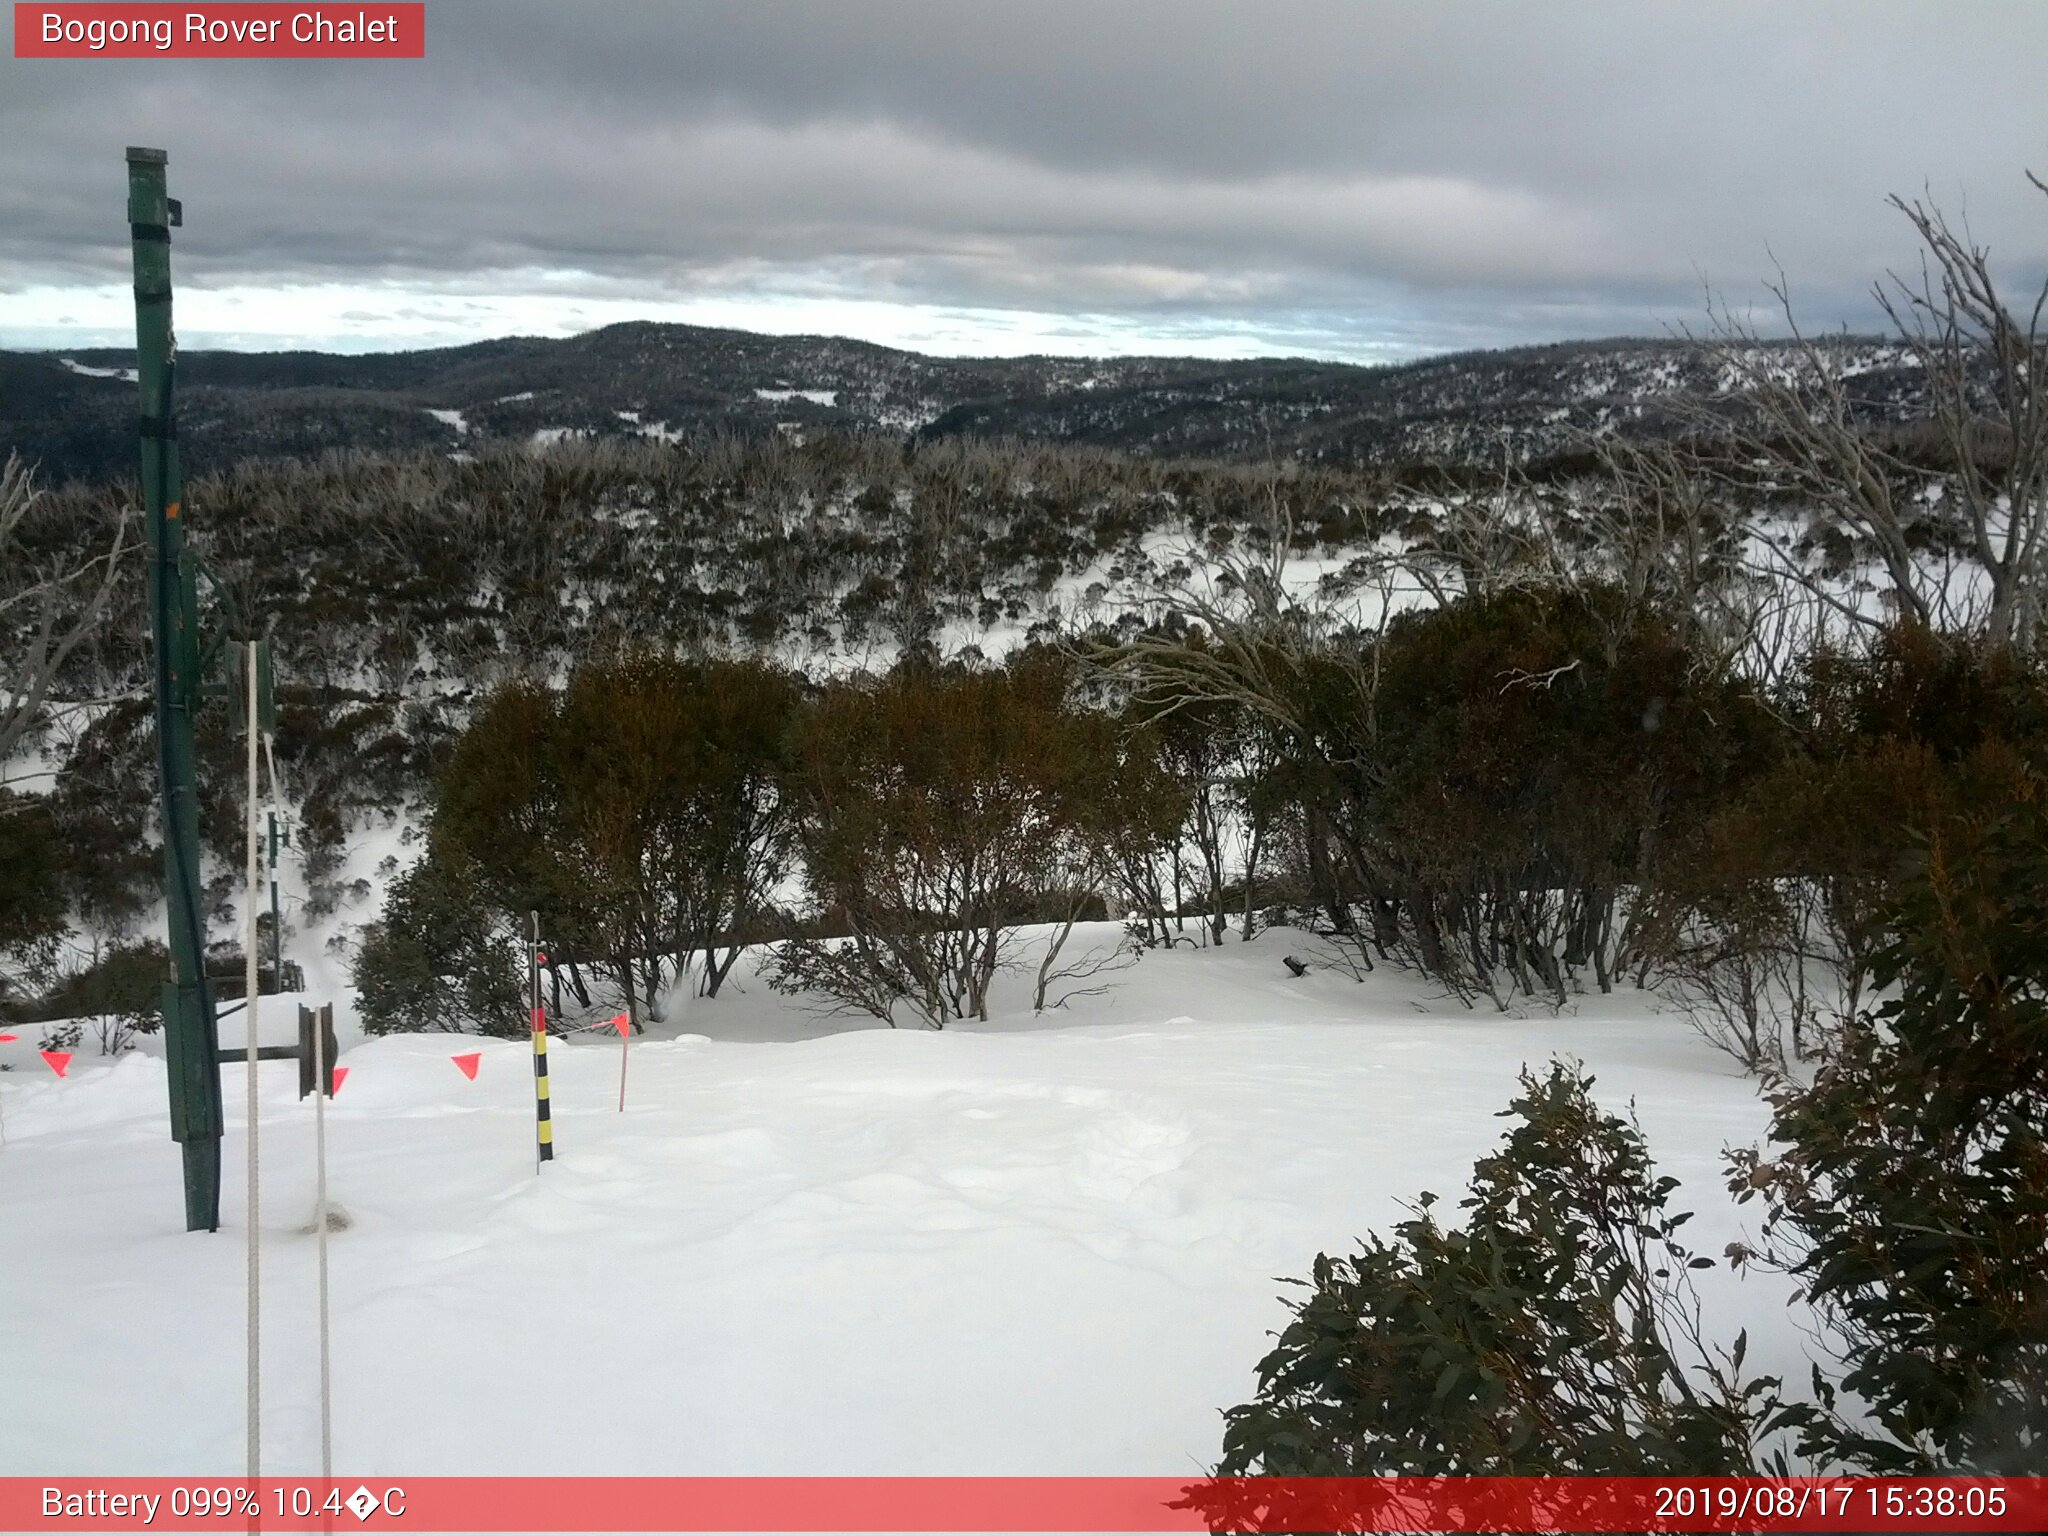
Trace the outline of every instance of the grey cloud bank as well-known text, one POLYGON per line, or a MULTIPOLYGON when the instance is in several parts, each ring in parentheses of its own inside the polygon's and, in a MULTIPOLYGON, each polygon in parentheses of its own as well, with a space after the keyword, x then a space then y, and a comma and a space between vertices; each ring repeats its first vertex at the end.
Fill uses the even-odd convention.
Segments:
POLYGON ((183 294, 212 291, 218 312, 186 311, 185 330, 257 345, 420 345, 520 330, 561 332, 637 313, 785 330, 831 328, 945 350, 1300 352, 1362 358, 1593 334, 1651 333, 1701 312, 1703 283, 1747 302, 1776 258, 1814 324, 1870 324, 1869 281, 1914 256, 1909 231, 1883 198, 1926 192, 1961 213, 2018 279, 2048 267, 2048 205, 2022 172, 2048 169, 2048 10, 2033 4, 1487 4, 1269 3, 891 3, 821 0, 582 5, 431 0, 424 62, 0 61, 0 344, 77 345, 118 337, 126 252, 119 159, 125 143, 163 144, 190 217, 177 252, 183 294))

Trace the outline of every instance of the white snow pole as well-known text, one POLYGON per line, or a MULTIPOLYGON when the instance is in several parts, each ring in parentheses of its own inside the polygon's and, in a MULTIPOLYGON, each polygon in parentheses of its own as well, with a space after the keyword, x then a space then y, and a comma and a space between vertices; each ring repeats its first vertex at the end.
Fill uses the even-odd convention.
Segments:
POLYGON ((313 1030, 315 1123, 316 1135, 316 1211, 318 1298, 321 1472, 323 1481, 323 1501, 332 1479, 328 1237, 327 1169, 324 1107, 328 1092, 328 1064, 325 1058, 326 1017, 316 1017, 313 1030))
POLYGON ((260 1230, 258 1134, 259 1002, 257 890, 261 876, 257 811, 260 727, 256 643, 252 640, 243 647, 246 667, 247 741, 245 984, 247 1127, 248 1149, 247 1192, 246 1444, 247 1474, 252 1481, 260 1476, 260 1230))

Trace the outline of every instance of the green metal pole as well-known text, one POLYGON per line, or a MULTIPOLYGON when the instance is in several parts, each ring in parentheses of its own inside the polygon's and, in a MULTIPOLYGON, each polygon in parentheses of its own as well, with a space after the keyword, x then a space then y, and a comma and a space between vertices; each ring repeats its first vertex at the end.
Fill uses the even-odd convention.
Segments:
POLYGON ((172 1134, 182 1147, 187 1230, 218 1230, 222 1120, 215 1004, 204 973, 205 932, 201 897, 194 732, 201 691, 198 615, 193 570, 185 545, 180 469, 173 423, 174 340, 172 322, 169 229, 179 222, 177 205, 166 196, 166 154, 162 149, 130 148, 126 151, 137 329, 142 485, 149 536, 149 589, 154 645, 155 693, 172 975, 161 994, 168 1063, 172 1134))

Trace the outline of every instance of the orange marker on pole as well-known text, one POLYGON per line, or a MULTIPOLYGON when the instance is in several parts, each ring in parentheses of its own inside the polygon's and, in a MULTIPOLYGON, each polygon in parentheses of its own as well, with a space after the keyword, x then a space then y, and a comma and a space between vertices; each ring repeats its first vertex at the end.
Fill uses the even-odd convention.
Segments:
POLYGON ((69 1066, 73 1058, 73 1053, 63 1051, 45 1050, 40 1052, 42 1058, 57 1077, 62 1078, 67 1076, 69 1066))

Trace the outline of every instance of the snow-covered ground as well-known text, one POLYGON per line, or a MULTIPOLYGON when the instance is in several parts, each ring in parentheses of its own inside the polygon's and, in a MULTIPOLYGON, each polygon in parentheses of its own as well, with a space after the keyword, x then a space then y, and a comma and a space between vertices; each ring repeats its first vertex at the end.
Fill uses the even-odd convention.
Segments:
MULTIPOLYGON (((457 1036, 343 1037, 347 1080, 329 1113, 332 1196, 353 1223, 332 1238, 337 1465, 351 1474, 1180 1474, 1214 1464, 1223 1407, 1249 1397, 1268 1332, 1286 1322, 1276 1280, 1392 1221, 1421 1188, 1451 1195, 1499 1132, 1517 1068, 1562 1053, 1587 1060, 1609 1107, 1634 1099, 1661 1167, 1681 1179, 1695 1248, 1715 1255, 1742 1227, 1718 1180, 1722 1145, 1760 1136, 1764 1111, 1729 1061, 1637 995, 1589 999, 1562 1017, 1471 1014, 1384 970, 1361 984, 1330 968, 1294 980, 1280 962, 1315 941, 1278 930, 1249 945, 1148 955, 1101 993, 1035 1019, 1015 986, 992 1024, 894 1031, 821 1017, 742 973, 726 998, 687 1001, 633 1050, 622 1114, 617 1037, 571 1036, 550 1047, 558 1159, 536 1175, 529 1046, 457 1036), (449 1059, 481 1050, 473 1083, 449 1059)), ((79 1057, 65 1081, 45 1071, 24 1038, 0 1075, 0 1474, 213 1474, 241 1465, 245 1107, 241 1067, 228 1068, 224 1230, 187 1235, 157 1056, 79 1057)), ((291 1063, 263 1066, 265 1467, 282 1474, 317 1470, 311 1102, 297 1102, 291 1063)), ((1750 1325, 1753 1360, 1805 1377, 1782 1282, 1713 1272, 1703 1274, 1714 1332, 1750 1325)))

